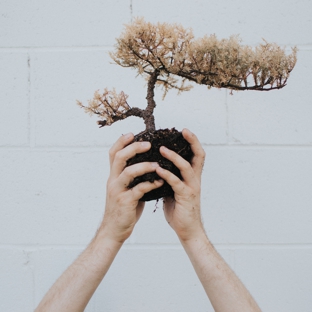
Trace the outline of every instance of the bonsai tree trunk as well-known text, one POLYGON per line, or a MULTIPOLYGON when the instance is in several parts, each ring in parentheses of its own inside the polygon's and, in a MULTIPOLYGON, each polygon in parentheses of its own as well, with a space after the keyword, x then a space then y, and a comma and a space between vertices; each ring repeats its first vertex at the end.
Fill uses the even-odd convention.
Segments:
POLYGON ((143 117, 146 127, 146 131, 152 132, 151 131, 156 131, 155 125, 155 121, 153 113, 156 106, 156 104, 154 98, 154 91, 157 78, 159 74, 159 70, 155 70, 150 76, 150 77, 148 81, 147 96, 146 95, 147 102, 147 106, 143 113, 143 117))

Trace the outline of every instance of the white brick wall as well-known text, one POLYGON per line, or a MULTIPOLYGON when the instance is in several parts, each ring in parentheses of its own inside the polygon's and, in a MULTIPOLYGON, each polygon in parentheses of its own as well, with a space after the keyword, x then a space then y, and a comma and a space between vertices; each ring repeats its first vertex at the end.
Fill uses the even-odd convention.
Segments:
POLYGON ((0 98, 2 112, 0 115, 0 146, 23 146, 28 145, 29 93, 29 79, 28 58, 27 53, 13 52, 9 50, 1 50, 0 59, 0 83, 1 87, 0 98))
MULTIPOLYGON (((86 102, 97 88, 115 87, 128 93, 130 104, 142 107, 145 103, 145 82, 132 71, 110 64, 108 54, 123 26, 135 16, 142 16, 151 21, 178 22, 193 28, 196 35, 215 33, 219 38, 239 33, 245 44, 258 44, 262 38, 288 46, 299 45, 297 65, 285 89, 269 92, 235 92, 231 96, 227 91, 211 90, 199 86, 178 97, 172 91, 162 103, 160 91, 157 95, 156 122, 158 127, 188 127, 198 135, 207 153, 203 179, 202 210, 207 233, 221 253, 251 291, 264 311, 311 311, 312 291, 312 104, 310 86, 312 79, 312 2, 308 0, 263 1, 145 0, 40 1, 2 0, 0 4, 0 294, 0 311, 32 311, 55 280, 84 248, 93 236, 103 214, 105 199, 105 185, 108 174, 107 154, 111 144, 123 133, 141 131, 145 125, 137 118, 128 119, 105 129, 98 129, 93 118, 89 118, 75 104, 76 98, 86 102)), ((146 205, 145 211, 133 234, 121 251, 86 311, 213 311, 190 264, 175 235, 164 220, 161 207, 154 213, 155 201, 146 205)))

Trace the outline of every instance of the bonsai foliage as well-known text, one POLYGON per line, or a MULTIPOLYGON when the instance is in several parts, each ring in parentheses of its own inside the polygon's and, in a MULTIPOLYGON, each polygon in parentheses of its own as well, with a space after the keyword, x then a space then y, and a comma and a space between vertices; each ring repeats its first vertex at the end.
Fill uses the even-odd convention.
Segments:
POLYGON ((296 47, 290 55, 286 55, 284 49, 273 43, 265 42, 254 48, 240 45, 240 40, 238 36, 233 36, 228 39, 217 39, 216 35, 205 36, 196 40, 191 29, 186 29, 179 25, 163 23, 152 24, 145 21, 141 18, 137 18, 133 23, 125 26, 125 30, 117 40, 115 51, 109 54, 116 63, 123 67, 128 67, 136 69, 138 74, 144 76, 147 81, 147 109, 131 108, 127 102, 127 96, 122 92, 118 95, 115 90, 111 91, 105 89, 102 94, 96 91, 93 100, 90 100, 87 107, 78 101, 78 104, 91 114, 97 114, 101 120, 97 122, 101 127, 110 125, 115 122, 131 116, 136 116, 144 119, 147 131, 155 131, 155 125, 153 111, 156 105, 154 98, 154 92, 155 86, 162 86, 164 91, 164 97, 169 89, 176 89, 180 92, 190 90, 191 86, 184 83, 189 82, 194 82, 208 87, 225 88, 233 90, 249 90, 266 91, 283 88, 286 84, 290 73, 296 64, 296 47))

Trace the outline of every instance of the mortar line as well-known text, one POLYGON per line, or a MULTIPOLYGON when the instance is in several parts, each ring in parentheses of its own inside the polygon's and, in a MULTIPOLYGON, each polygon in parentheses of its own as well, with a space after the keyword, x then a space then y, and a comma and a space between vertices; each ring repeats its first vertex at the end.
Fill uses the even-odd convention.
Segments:
MULTIPOLYGON (((68 146, 64 147, 60 146, 50 146, 52 147, 46 146, 47 147, 41 146, 36 146, 32 147, 26 146, 10 146, 4 145, 0 147, 0 151, 8 151, 12 152, 17 151, 25 151, 48 152, 75 152, 79 153, 92 152, 106 152, 112 145, 98 146, 99 147, 93 146, 68 146)), ((202 143, 202 147, 209 149, 226 149, 231 150, 238 149, 249 150, 247 149, 254 150, 281 150, 285 149, 285 150, 289 149, 296 150, 305 149, 309 150, 312 149, 312 145, 261 145, 227 144, 208 144, 202 143)))
MULTIPOLYGON (((270 244, 268 243, 264 244, 258 243, 214 243, 213 245, 218 249, 222 250, 224 249, 239 250, 246 249, 255 250, 262 249, 279 249, 277 250, 286 249, 312 249, 312 243, 274 243, 270 244)), ((1 244, 0 249, 15 249, 27 251, 33 251, 56 250, 75 250, 79 251, 85 249, 89 243, 84 244, 67 244, 62 245, 54 244, 41 245, 35 244, 1 244)), ((152 250, 183 250, 182 244, 174 243, 165 244, 163 243, 159 244, 155 243, 136 243, 134 244, 126 244, 121 248, 128 250, 137 250, 141 249, 152 250)))

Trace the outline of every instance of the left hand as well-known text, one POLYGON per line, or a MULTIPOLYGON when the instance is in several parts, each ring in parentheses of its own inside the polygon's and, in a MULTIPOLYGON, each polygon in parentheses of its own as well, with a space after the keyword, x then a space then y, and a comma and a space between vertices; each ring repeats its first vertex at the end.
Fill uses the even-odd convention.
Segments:
POLYGON ((151 147, 150 142, 136 142, 128 145, 133 139, 133 133, 123 136, 116 142, 110 150, 110 175, 107 184, 107 188, 106 205, 104 217, 100 230, 106 234, 105 236, 117 242, 122 243, 130 236, 136 223, 141 216, 144 206, 144 202, 138 200, 146 193, 156 188, 160 187, 164 182, 160 180, 156 180, 152 183, 147 181, 140 183, 129 190, 128 186, 133 179, 146 173, 155 171, 159 164, 150 162, 143 162, 126 167, 127 160, 140 153, 148 151, 151 147))

